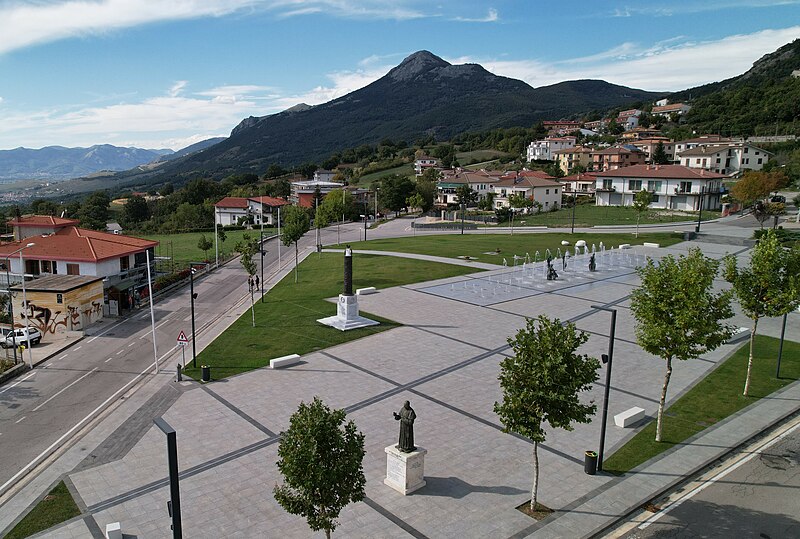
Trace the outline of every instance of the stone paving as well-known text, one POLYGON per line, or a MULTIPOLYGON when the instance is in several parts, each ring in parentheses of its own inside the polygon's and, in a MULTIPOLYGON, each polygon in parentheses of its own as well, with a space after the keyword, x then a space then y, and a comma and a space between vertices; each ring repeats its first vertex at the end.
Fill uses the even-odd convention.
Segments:
MULTIPOLYGON (((313 537, 304 520, 286 513, 272 498, 272 487, 281 480, 275 466, 278 436, 299 403, 318 395, 330 406, 344 408, 366 436, 366 500, 343 510, 335 537, 523 537, 533 533, 549 536, 580 536, 598 527, 597 515, 609 517, 596 503, 613 504, 615 499, 595 494, 625 486, 621 479, 604 475, 588 476, 583 473, 583 451, 597 448, 600 424, 577 425, 573 432, 552 431, 540 449, 540 501, 559 512, 539 524, 514 508, 530 499, 532 446, 527 440, 503 433, 491 406, 502 397, 497 380, 500 361, 511 352, 506 340, 538 313, 571 321, 591 335, 582 350, 597 357, 607 349, 610 315, 591 308, 592 303, 618 308, 614 365, 606 446, 608 455, 636 431, 613 426, 613 414, 640 405, 651 418, 655 413, 663 375, 663 363, 635 345, 628 296, 639 281, 630 265, 622 264, 568 281, 516 282, 520 269, 506 268, 434 282, 387 289, 360 299, 362 311, 402 322, 402 327, 304 356, 302 364, 283 370, 262 369, 203 387, 190 381, 175 385, 181 393, 163 417, 178 431, 183 531, 186 537, 313 537), (390 414, 409 399, 418 416, 415 432, 417 444, 427 449, 425 487, 406 498, 383 484, 386 446, 396 442, 398 427, 390 414), (506 278, 512 282, 490 301, 469 300, 460 293, 475 280, 493 284, 506 278), (599 499, 589 512, 564 511, 599 499)), ((121 521, 124 533, 139 537, 169 537, 167 469, 164 435, 154 427, 130 441, 126 452, 115 448, 114 461, 95 454, 99 466, 84 461, 68 473, 92 529, 104 529, 107 523, 121 521)), ((670 384, 669 401, 677 397, 735 349, 729 344, 699 360, 677 364, 670 384)), ((664 249, 637 248, 638 257, 685 252, 691 243, 664 249)), ((698 244, 707 254, 718 257, 741 247, 698 244)), ((585 398, 601 402, 604 380, 602 376, 585 398)), ((640 487, 619 498, 622 509, 643 495, 640 487)), ((82 519, 46 533, 46 537, 62 537, 82 519)), ((764 322, 765 333, 774 333, 776 324, 764 322)), ((126 426, 111 415, 115 430, 126 426)), ((160 395, 150 391, 148 399, 155 403, 160 395)), ((639 478, 656 488, 651 476, 639 478)), ((748 325, 739 314, 733 323, 748 325)))

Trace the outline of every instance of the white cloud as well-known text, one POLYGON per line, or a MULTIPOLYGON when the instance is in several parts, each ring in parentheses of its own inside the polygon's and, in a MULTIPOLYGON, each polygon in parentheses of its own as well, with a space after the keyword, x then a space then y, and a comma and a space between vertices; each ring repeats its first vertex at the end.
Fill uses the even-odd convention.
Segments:
POLYGON ((189 82, 182 79, 182 81, 176 81, 170 89, 168 93, 170 97, 175 97, 179 95, 189 82))
POLYGON ((615 8, 608 14, 612 17, 632 17, 636 16, 657 17, 668 17, 678 15, 736 9, 751 9, 770 8, 800 4, 800 0, 720 0, 714 1, 709 0, 701 2, 694 1, 683 4, 674 2, 660 5, 653 3, 619 7, 615 8))
POLYGON ((460 22, 485 23, 498 21, 499 19, 498 11, 493 8, 489 8, 486 16, 481 18, 475 18, 455 17, 453 20, 460 22))
POLYGON ((477 62, 493 73, 523 80, 534 86, 548 85, 567 80, 586 79, 599 79, 631 87, 657 91, 675 91, 736 76, 749 69, 755 60, 800 36, 800 25, 788 28, 762 31, 751 34, 733 35, 716 41, 698 42, 669 40, 647 47, 626 43, 607 51, 593 55, 556 62, 547 62, 529 59, 516 61, 465 57, 457 59, 462 62, 477 62))

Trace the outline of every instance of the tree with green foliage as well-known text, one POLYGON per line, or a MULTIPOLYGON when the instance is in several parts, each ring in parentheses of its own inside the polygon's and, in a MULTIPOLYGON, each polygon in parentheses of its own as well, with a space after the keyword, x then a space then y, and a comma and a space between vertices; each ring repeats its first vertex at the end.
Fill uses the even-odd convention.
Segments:
POLYGON ((414 183, 407 177, 394 174, 383 177, 380 181, 379 203, 382 207, 393 211, 399 216, 400 211, 406 208, 406 199, 414 193, 415 189, 414 183))
POLYGON ((351 216, 355 213, 354 206, 354 199, 351 193, 346 190, 340 189, 336 189, 327 193, 315 213, 315 220, 320 219, 322 228, 330 223, 340 221, 343 215, 351 216))
POLYGON ((640 220, 642 213, 648 209, 653 200, 653 193, 647 190, 642 190, 635 193, 631 207, 636 211, 637 219, 635 237, 638 238, 640 220))
POLYGON ((59 205, 52 201, 44 199, 35 199, 31 201, 31 209, 34 214, 39 215, 43 215, 56 216, 60 213, 60 209, 59 205))
POLYGON ((252 284, 252 279, 257 270, 257 266, 253 259, 256 253, 259 252, 259 242, 248 233, 244 233, 241 240, 235 246, 236 251, 240 253, 240 263, 248 275, 249 288, 251 300, 251 307, 252 327, 255 327, 254 304, 254 287, 252 284))
POLYGON ((295 283, 298 283, 298 264, 299 266, 298 242, 302 237, 310 228, 310 220, 307 211, 301 207, 293 205, 286 206, 282 213, 282 229, 281 240, 284 245, 288 247, 294 244, 295 248, 295 283))
POLYGON ((145 199, 139 195, 130 196, 123 207, 123 218, 128 227, 142 223, 148 219, 150 215, 149 207, 145 199))
POLYGON ((415 192, 412 196, 409 196, 406 200, 406 204, 409 209, 414 208, 422 208, 424 201, 423 197, 419 193, 415 192))
POLYGON ((272 196, 279 198, 287 199, 291 194, 291 184, 288 179, 284 178, 280 178, 273 183, 273 192, 272 196))
POLYGON ((722 324, 722 320, 729 318, 734 314, 730 305, 732 295, 731 291, 713 292, 713 282, 721 262, 703 256, 699 249, 694 248, 686 255, 680 255, 677 261, 671 254, 664 257, 657 263, 648 257, 647 264, 636 269, 642 285, 631 293, 631 309, 637 322, 635 331, 638 344, 647 352, 665 360, 666 371, 658 409, 655 441, 660 442, 662 437, 662 421, 668 387, 672 373, 672 359, 686 360, 695 359, 725 343, 733 332, 731 326, 722 324))
POLYGON ((88 196, 83 203, 80 209, 79 218, 81 226, 95 230, 105 230, 109 217, 109 209, 110 199, 108 195, 105 191, 96 191, 88 196))
POLYGON ((781 316, 794 310, 800 305, 800 251, 797 247, 790 249, 782 247, 775 231, 770 229, 763 234, 752 251, 748 266, 739 268, 735 257, 729 254, 725 259, 724 278, 732 284, 732 288, 744 313, 753 323, 751 330, 749 356, 743 395, 748 396, 751 380, 755 336, 760 318, 781 316))
POLYGON ((777 170, 770 172, 756 171, 748 170, 742 176, 731 188, 731 195, 745 207, 749 207, 755 204, 756 202, 765 198, 771 193, 780 190, 788 185, 789 179, 782 171, 777 170))
POLYGON ((203 233, 197 243, 198 248, 204 252, 204 256, 205 260, 208 260, 208 250, 213 247, 213 244, 203 233))
POLYGON ((465 183, 460 185, 456 189, 456 199, 459 206, 464 205, 467 207, 473 206, 477 202, 478 198, 478 194, 470 185, 465 183))
POLYGON ((576 352, 588 339, 588 334, 578 330, 572 322, 563 323, 557 319, 551 320, 543 315, 535 319, 527 319, 526 327, 520 330, 513 339, 509 338, 508 342, 515 354, 502 360, 498 377, 503 394, 503 403, 494 402, 494 412, 499 416, 504 432, 516 433, 533 441, 533 482, 531 492, 531 510, 536 510, 539 478, 538 445, 546 440, 545 422, 551 427, 573 431, 573 423, 588 423, 597 409, 594 403, 583 404, 580 399, 580 392, 591 390, 591 384, 598 379, 599 360, 576 352))
POLYGON ((437 184, 439 177, 439 171, 434 168, 430 168, 425 171, 421 177, 417 178, 415 186, 415 191, 422 196, 423 203, 420 207, 423 212, 426 212, 433 208, 437 193, 437 184))
POLYGON ((284 168, 275 163, 271 163, 267 169, 264 175, 265 179, 270 179, 279 177, 288 173, 284 168))
POLYGON ((659 141, 654 150, 652 155, 651 160, 653 164, 670 164, 670 159, 665 149, 663 142, 659 141))
POLYGON ((328 539, 337 526, 337 520, 342 509, 351 503, 364 500, 366 479, 363 472, 364 444, 365 437, 352 420, 346 422, 345 410, 332 410, 316 396, 311 404, 302 403, 290 419, 289 428, 280 435, 277 466, 284 479, 284 484, 275 486, 273 493, 277 502, 288 512, 305 518, 312 531, 324 530, 328 539))
POLYGON ((305 163, 300 165, 295 168, 296 172, 302 175, 307 179, 312 179, 316 170, 319 169, 317 165, 313 163, 305 163))
MULTIPOLYGON (((219 243, 224 244, 227 238, 227 235, 223 227, 219 227, 217 230, 217 239, 219 243)), ((222 251, 222 255, 224 258, 224 248, 222 251)))
POLYGON ((173 184, 169 182, 167 182, 157 191, 160 195, 165 197, 170 195, 174 193, 175 190, 173 184))

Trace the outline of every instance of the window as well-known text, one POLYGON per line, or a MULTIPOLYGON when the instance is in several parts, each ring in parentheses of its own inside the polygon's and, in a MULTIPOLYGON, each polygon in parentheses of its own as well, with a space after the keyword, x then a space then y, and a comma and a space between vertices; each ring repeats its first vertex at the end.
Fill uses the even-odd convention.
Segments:
POLYGON ((652 199, 652 203, 658 203, 660 198, 659 195, 653 195, 652 199))
POLYGON ((721 158, 719 157, 716 158, 716 162, 718 165, 721 161, 721 158))
POLYGON ((40 271, 39 260, 25 260, 25 273, 33 275, 39 275, 40 271))
POLYGON ((692 182, 688 181, 681 181, 680 183, 679 192, 684 193, 691 192, 692 186, 692 182))
POLYGON ((648 191, 657 192, 661 191, 662 183, 663 182, 659 181, 649 180, 647 184, 647 189, 648 191))
POLYGON ((746 158, 743 160, 744 164, 749 164, 749 158, 746 158))
POLYGON ((41 269, 42 273, 52 273, 51 268, 51 263, 52 262, 44 260, 40 262, 41 266, 41 269))
POLYGON ((119 262, 120 260, 120 271, 124 271, 129 269, 130 265, 130 260, 128 256, 123 256, 125 257, 120 257, 119 262))
POLYGON ((67 275, 80 275, 79 270, 79 264, 69 263, 67 263, 67 275))
POLYGON ((749 150, 749 148, 747 147, 744 148, 744 153, 747 154, 749 150))
POLYGON ((559 192, 557 187, 554 191, 555 194, 557 195, 559 192))
POLYGON ((696 158, 696 164, 700 164, 700 158, 696 158))
POLYGON ((762 158, 759 158, 757 162, 759 165, 762 164, 762 158))
POLYGON ((63 302, 63 295, 59 293, 57 294, 56 295, 56 300, 58 304, 62 304, 63 302))
POLYGON ((640 180, 629 180, 628 185, 628 189, 632 191, 640 191, 642 188, 642 181, 640 180))
POLYGON ((549 195, 550 194, 550 190, 548 189, 546 189, 546 195, 549 195))
POLYGON ((53 274, 57 274, 58 273, 57 268, 58 270, 58 266, 57 261, 52 261, 52 272, 53 274))
POLYGON ((603 189, 605 189, 609 190, 613 189, 613 180, 609 179, 604 179, 603 182, 603 189))

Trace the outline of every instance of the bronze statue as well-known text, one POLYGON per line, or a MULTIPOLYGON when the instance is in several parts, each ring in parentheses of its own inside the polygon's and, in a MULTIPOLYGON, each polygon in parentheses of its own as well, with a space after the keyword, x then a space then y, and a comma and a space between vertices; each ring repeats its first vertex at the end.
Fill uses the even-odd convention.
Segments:
POLYGON ((552 264, 552 257, 548 255, 546 261, 547 267, 546 280, 556 280, 558 277, 558 275, 552 264))
POLYGON ((415 451, 417 449, 414 444, 414 438, 413 425, 416 418, 416 414, 410 406, 410 402, 406 400, 399 413, 393 412, 394 419, 400 421, 400 427, 399 444, 396 446, 400 451, 408 453, 415 451))
POLYGON ((596 268, 595 253, 592 253, 590 258, 589 267, 589 271, 591 272, 595 272, 596 268))

